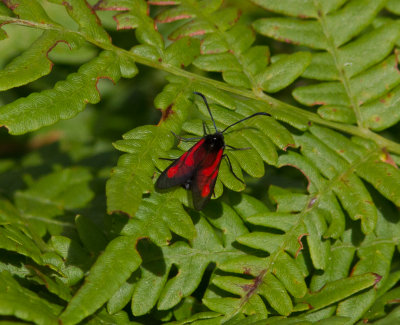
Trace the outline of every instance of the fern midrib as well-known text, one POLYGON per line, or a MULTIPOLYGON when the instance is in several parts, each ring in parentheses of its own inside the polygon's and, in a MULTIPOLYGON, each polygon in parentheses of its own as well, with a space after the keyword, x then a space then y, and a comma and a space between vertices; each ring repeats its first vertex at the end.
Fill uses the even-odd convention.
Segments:
POLYGON ((202 76, 164 63, 155 62, 126 50, 117 47, 109 43, 103 43, 89 37, 83 33, 54 25, 38 23, 0 15, 0 22, 5 23, 14 23, 20 25, 31 27, 35 27, 46 30, 54 30, 78 35, 94 45, 102 49, 112 51, 116 53, 122 53, 130 57, 137 63, 170 73, 187 79, 205 83, 222 90, 247 98, 264 101, 269 107, 265 110, 273 115, 275 110, 291 113, 295 113, 307 119, 312 122, 325 126, 350 134, 371 140, 378 144, 381 148, 385 148, 392 153, 400 154, 400 144, 385 138, 369 130, 355 126, 334 122, 320 118, 316 113, 309 112, 281 101, 269 96, 264 93, 256 94, 249 90, 236 88, 225 83, 202 76))
MULTIPOLYGON (((371 151, 361 157, 361 158, 354 161, 348 165, 346 170, 327 181, 326 185, 322 189, 318 189, 318 192, 309 194, 309 199, 307 203, 303 209, 298 215, 299 216, 297 222, 293 225, 291 229, 283 235, 284 239, 283 239, 282 243, 278 249, 270 255, 267 261, 265 269, 266 270, 265 274, 261 277, 262 281, 259 282, 262 283, 265 276, 269 273, 275 262, 279 257, 281 253, 284 253, 286 248, 290 245, 288 244, 296 234, 297 229, 303 222, 304 224, 304 219, 310 211, 319 206, 319 202, 321 197, 325 194, 332 190, 335 184, 340 181, 341 178, 353 173, 357 166, 363 163, 372 157, 380 152, 380 148, 372 150, 371 151), (310 204, 313 200, 313 203, 310 207, 310 204)), ((258 292, 259 286, 248 296, 242 297, 240 307, 228 317, 233 317, 242 309, 244 305, 252 296, 258 292)))
POLYGON ((356 96, 352 92, 350 84, 350 81, 345 72, 344 67, 340 64, 338 48, 335 45, 332 37, 326 23, 326 15, 322 9, 320 5, 318 0, 314 0, 314 5, 318 13, 318 20, 320 24, 328 45, 328 51, 331 55, 335 63, 336 68, 339 74, 339 78, 342 83, 344 87, 348 97, 351 103, 351 106, 355 115, 358 127, 360 128, 364 128, 363 118, 358 103, 356 96))

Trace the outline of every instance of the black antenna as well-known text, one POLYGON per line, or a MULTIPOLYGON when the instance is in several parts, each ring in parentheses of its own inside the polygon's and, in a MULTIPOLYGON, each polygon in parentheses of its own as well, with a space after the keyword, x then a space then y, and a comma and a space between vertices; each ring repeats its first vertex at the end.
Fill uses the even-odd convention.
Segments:
POLYGON ((210 109, 206 98, 202 93, 198 92, 195 92, 193 93, 198 95, 201 96, 207 108, 210 115, 215 128, 216 132, 218 132, 218 130, 216 126, 215 122, 210 109))
POLYGON ((270 114, 263 112, 260 112, 256 113, 252 115, 242 119, 243 120, 240 120, 230 125, 224 129, 221 133, 224 133, 226 130, 235 125, 246 120, 259 115, 270 116, 271 116, 270 114))
MULTIPOLYGON (((246 120, 259 115, 270 116, 272 116, 268 113, 263 112, 259 112, 252 115, 242 119, 230 125, 224 129, 221 133, 224 133, 226 130, 235 125, 246 120)), ((206 98, 202 93, 198 92, 194 92, 194 94, 201 96, 207 108, 210 115, 216 131, 217 133, 218 131, 213 117, 209 106, 206 98)))

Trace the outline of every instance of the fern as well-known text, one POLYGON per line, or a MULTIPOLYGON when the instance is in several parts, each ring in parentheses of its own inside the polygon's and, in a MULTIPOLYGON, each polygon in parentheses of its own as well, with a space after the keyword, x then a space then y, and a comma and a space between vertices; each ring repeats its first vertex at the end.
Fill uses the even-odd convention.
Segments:
POLYGON ((399 265, 400 147, 398 140, 400 82, 398 47, 400 43, 399 5, 397 0, 252 0, 247 2, 214 0, 155 1, 133 0, 3 0, 0 4, 0 123, 8 132, 1 132, 0 161, 0 322, 47 324, 242 324, 354 324, 358 322, 399 323, 399 265), (227 163, 222 162, 213 200, 202 212, 194 212, 190 193, 181 188, 156 192, 153 183, 169 163, 159 157, 177 158, 192 145, 175 141, 173 134, 203 136, 203 123, 212 128, 205 104, 192 94, 199 91, 208 98, 217 126, 221 129, 254 112, 269 112, 273 118, 252 119, 226 133, 227 144, 252 150, 228 152, 235 174, 246 179, 247 188, 233 176, 227 163), (161 113, 161 117, 155 115, 148 98, 161 113))

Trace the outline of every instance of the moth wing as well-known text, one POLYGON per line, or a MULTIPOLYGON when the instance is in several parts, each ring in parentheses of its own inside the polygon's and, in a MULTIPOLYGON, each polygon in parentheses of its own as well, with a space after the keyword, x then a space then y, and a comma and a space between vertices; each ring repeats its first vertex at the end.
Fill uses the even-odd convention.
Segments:
POLYGON ((197 210, 202 210, 209 201, 213 193, 219 170, 219 167, 222 159, 223 151, 223 147, 216 153, 208 153, 208 155, 199 169, 197 169, 194 175, 191 186, 193 201, 194 208, 197 210))
POLYGON ((204 139, 202 139, 198 142, 191 148, 180 157, 173 162, 163 171, 157 180, 155 186, 159 189, 167 189, 175 186, 182 185, 192 179, 197 168, 199 163, 198 159, 203 153, 204 149, 202 146, 204 142, 204 139))

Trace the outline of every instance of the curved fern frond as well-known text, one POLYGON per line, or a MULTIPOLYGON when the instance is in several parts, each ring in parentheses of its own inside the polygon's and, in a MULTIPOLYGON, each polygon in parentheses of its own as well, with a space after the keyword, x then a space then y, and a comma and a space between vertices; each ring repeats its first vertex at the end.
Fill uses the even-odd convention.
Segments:
POLYGON ((258 4, 268 10, 293 16, 299 18, 265 18, 257 20, 253 25, 257 32, 275 39, 307 46, 313 49, 325 51, 313 53, 311 63, 303 73, 303 77, 329 82, 320 83, 295 89, 292 95, 301 103, 308 106, 318 106, 318 112, 321 117, 334 121, 349 123, 357 123, 359 126, 379 130, 387 127, 399 121, 393 119, 380 122, 381 114, 385 116, 390 110, 390 105, 380 106, 378 111, 377 103, 372 104, 373 100, 385 102, 385 96, 400 83, 397 64, 397 53, 393 56, 388 57, 400 35, 400 25, 396 23, 389 23, 367 33, 361 34, 383 7, 386 1, 355 0, 347 1, 335 1, 328 4, 322 1, 308 2, 305 7, 301 1, 293 1, 293 5, 288 13, 281 6, 269 1, 252 1, 258 4), (371 104, 375 109, 373 117, 371 110, 371 104), (340 21, 347 21, 345 25, 340 21))

